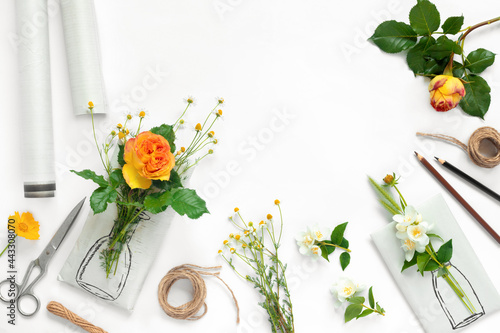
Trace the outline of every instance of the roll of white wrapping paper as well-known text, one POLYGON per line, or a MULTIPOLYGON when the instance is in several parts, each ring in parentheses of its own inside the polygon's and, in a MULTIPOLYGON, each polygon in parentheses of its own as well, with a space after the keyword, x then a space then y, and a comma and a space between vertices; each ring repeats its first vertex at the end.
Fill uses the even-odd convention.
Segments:
POLYGON ((17 27, 19 38, 18 54, 19 64, 22 131, 22 159, 25 197, 53 197, 55 192, 55 172, 51 93, 49 42, 47 0, 16 0, 17 27))
POLYGON ((72 98, 73 110, 76 115, 89 114, 88 102, 92 101, 94 105, 93 113, 106 113, 108 108, 103 78, 100 51, 97 26, 94 3, 94 0, 61 0, 61 9, 67 58, 72 98))

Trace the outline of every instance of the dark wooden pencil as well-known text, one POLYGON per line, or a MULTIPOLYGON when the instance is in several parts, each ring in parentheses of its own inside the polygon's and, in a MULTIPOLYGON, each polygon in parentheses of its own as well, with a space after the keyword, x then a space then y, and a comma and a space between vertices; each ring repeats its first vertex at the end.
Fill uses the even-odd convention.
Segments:
POLYGON ((449 170, 468 182, 481 190, 495 199, 499 201, 500 201, 500 195, 495 192, 483 184, 476 180, 453 165, 445 160, 437 157, 434 158, 442 165, 449 170))
POLYGON ((450 192, 469 213, 480 223, 482 227, 486 229, 491 236, 500 244, 500 237, 482 217, 470 206, 456 190, 452 187, 426 159, 422 156, 416 152, 415 153, 418 159, 431 174, 450 192))

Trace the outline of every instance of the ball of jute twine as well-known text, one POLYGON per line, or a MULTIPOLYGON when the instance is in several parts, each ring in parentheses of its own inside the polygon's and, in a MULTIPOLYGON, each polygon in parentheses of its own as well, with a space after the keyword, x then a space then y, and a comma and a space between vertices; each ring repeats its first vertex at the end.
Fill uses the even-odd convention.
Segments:
POLYGON ((500 164, 500 133, 495 129, 491 127, 482 127, 475 130, 469 139, 467 146, 456 138, 447 135, 437 134, 429 134, 417 132, 417 136, 424 136, 431 137, 447 141, 458 146, 468 153, 469 157, 472 161, 472 162, 481 167, 488 168, 492 168, 500 164), (481 144, 485 140, 490 141, 496 149, 496 154, 491 157, 486 156, 482 154, 479 149, 481 144))
POLYGON ((219 279, 225 285, 232 295, 237 311, 237 323, 239 323, 239 308, 238 303, 234 294, 230 287, 219 277, 221 266, 211 267, 202 267, 194 265, 184 264, 173 268, 166 274, 160 282, 158 288, 158 297, 160 305, 167 315, 175 319, 192 320, 200 320, 207 312, 207 305, 205 301, 207 294, 207 288, 203 276, 213 276, 219 279), (191 301, 179 306, 173 306, 168 303, 168 295, 176 281, 186 279, 191 282, 193 289, 193 297, 191 301), (203 306, 203 313, 198 314, 203 306))
POLYGON ((54 301, 50 301, 47 306, 47 310, 55 315, 68 320, 74 324, 80 327, 86 331, 92 333, 107 333, 106 331, 92 324, 86 320, 82 318, 66 308, 61 304, 54 301))

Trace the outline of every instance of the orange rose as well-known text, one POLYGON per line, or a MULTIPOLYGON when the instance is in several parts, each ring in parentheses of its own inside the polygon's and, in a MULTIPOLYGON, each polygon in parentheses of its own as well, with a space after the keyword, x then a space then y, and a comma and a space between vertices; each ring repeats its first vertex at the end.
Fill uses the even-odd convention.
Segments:
POLYGON ((137 188, 148 189, 151 185, 153 180, 169 180, 171 171, 175 164, 175 158, 171 151, 168 141, 162 136, 146 131, 141 133, 134 138, 129 139, 126 143, 124 151, 124 160, 126 163, 123 167, 123 175, 127 183, 132 189, 137 188))
POLYGON ((448 75, 439 75, 432 79, 429 85, 429 90, 430 94, 431 104, 436 111, 443 112, 448 111, 456 107, 462 98, 466 94, 464 86, 462 82, 458 78, 448 75))

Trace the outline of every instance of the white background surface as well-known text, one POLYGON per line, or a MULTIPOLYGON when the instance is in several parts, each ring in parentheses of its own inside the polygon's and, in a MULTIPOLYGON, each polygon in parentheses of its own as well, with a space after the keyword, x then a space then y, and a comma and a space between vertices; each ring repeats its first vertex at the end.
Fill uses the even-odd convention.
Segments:
MULTIPOLYGON (((184 107, 183 98, 192 94, 199 103, 187 118, 193 127, 214 104, 216 95, 225 97, 224 118, 215 129, 219 142, 214 155, 197 168, 191 183, 207 200, 211 214, 195 222, 178 217, 164 241, 133 313, 118 310, 56 280, 57 274, 83 226, 88 207, 82 213, 35 290, 44 305, 54 299, 110 332, 270 332, 265 315, 256 304, 260 299, 250 285, 238 279, 226 265, 222 276, 234 290, 240 303, 242 324, 235 326, 235 310, 230 296, 218 281, 208 280, 208 315, 198 322, 176 321, 164 315, 156 299, 157 283, 172 266, 185 263, 212 265, 218 262, 216 254, 223 239, 232 229, 226 218, 237 205, 249 219, 260 220, 268 213, 274 213, 273 199, 281 199, 286 226, 282 252, 295 284, 292 293, 297 332, 325 331, 410 333, 423 332, 371 242, 368 233, 385 225, 389 217, 380 209, 366 178, 367 174, 380 178, 392 170, 404 175, 400 186, 409 201, 416 204, 441 191, 496 286, 500 288, 499 246, 416 161, 412 152, 417 149, 429 159, 438 155, 500 192, 500 168, 488 170, 474 166, 460 149, 447 144, 416 138, 415 131, 445 133, 465 141, 476 128, 486 125, 500 128, 500 67, 497 63, 483 74, 492 88, 492 103, 485 121, 466 116, 458 109, 443 114, 435 112, 428 103, 427 78, 414 78, 402 55, 387 55, 366 41, 378 23, 387 19, 406 21, 413 1, 250 1, 246 0, 174 1, 121 0, 96 3, 107 91, 112 110, 104 121, 114 124, 122 120, 125 113, 147 108, 150 114, 146 127, 175 120, 184 107), (385 318, 374 316, 343 324, 343 311, 334 309, 329 287, 341 273, 335 254, 331 263, 301 257, 292 238, 307 225, 333 226, 350 220, 346 235, 353 251, 348 274, 374 287, 375 297, 388 312, 385 318), (237 172, 227 177, 227 165, 237 163, 237 172), (150 72, 161 71, 157 82, 149 78, 150 72), (275 118, 285 113, 292 115, 284 121, 275 118), (150 90, 143 90, 145 79, 150 90)), ((95 186, 69 173, 68 169, 101 168, 90 138, 90 118, 73 116, 59 10, 55 9, 50 18, 54 120, 58 174, 55 199, 23 199, 20 153, 20 128, 16 50, 11 38, 15 32, 14 0, 1 1, 0 42, 0 90, 2 94, 2 162, 0 168, 2 183, 0 215, 4 222, 15 211, 31 211, 41 224, 40 241, 17 241, 17 263, 21 277, 29 261, 39 255, 73 205, 93 190, 95 186)), ((6 323, 6 308, 0 307, 0 332, 79 332, 74 326, 49 314, 43 307, 33 319, 17 318, 15 329, 6 323)), ((466 26, 497 16, 500 6, 495 0, 477 2, 440 0, 438 7, 444 17, 464 14, 466 26)), ((439 169, 448 180, 490 224, 500 231, 499 204, 443 170, 439 169)), ((465 44, 468 52, 481 46, 500 54, 499 24, 472 33, 465 44)), ((479 320, 467 332, 481 332, 499 326, 500 313, 479 320)), ((188 297, 181 290, 172 296, 180 302, 188 297)), ((6 272, 6 256, 0 259, 1 272, 6 272)), ((7 241, 4 227, 0 232, 1 246, 7 241)))

